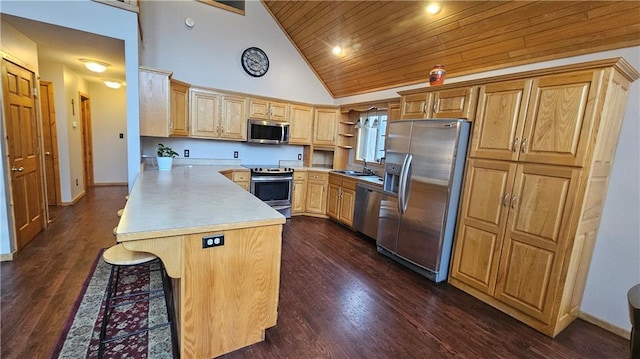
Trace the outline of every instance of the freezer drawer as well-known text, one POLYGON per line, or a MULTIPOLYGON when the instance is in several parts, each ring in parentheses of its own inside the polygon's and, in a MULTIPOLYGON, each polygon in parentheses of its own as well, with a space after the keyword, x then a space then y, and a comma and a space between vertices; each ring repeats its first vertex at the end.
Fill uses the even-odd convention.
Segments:
POLYGON ((356 188, 355 208, 354 217, 354 226, 356 230, 374 239, 377 237, 378 223, 378 219, 381 200, 382 195, 381 190, 373 186, 364 185, 359 183, 356 188))

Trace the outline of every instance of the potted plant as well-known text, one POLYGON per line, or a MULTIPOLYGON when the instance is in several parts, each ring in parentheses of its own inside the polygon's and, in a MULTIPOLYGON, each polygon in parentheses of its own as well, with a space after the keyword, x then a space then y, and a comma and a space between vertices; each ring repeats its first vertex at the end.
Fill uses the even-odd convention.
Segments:
POLYGON ((178 156, 178 153, 174 151, 171 147, 165 146, 160 143, 157 147, 157 162, 159 170, 171 170, 172 166, 173 158, 178 156))

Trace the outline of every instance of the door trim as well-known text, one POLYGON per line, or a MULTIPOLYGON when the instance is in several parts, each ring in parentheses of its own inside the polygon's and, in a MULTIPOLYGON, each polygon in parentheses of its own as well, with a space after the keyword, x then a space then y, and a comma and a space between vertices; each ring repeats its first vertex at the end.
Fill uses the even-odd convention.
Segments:
POLYGON ((83 160, 84 190, 95 185, 94 180, 93 152, 92 135, 91 113, 90 108, 90 99, 89 95, 78 91, 80 102, 80 115, 82 123, 82 138, 83 160))
MULTIPOLYGON (((62 205, 61 196, 61 192, 59 170, 59 158, 57 142, 57 127, 55 109, 55 100, 53 90, 53 83, 49 81, 40 81, 39 88, 45 87, 48 93, 48 97, 49 101, 48 105, 49 113, 49 124, 44 123, 45 115, 44 117, 45 108, 42 107, 42 93, 39 94, 41 113, 41 119, 43 135, 43 141, 44 143, 44 134, 48 127, 51 132, 51 151, 53 170, 52 180, 54 181, 53 187, 55 191, 55 203, 49 203, 48 196, 44 196, 46 206, 53 205, 59 206, 62 205), (51 123, 55 124, 51 131, 51 123)), ((50 180, 46 175, 46 153, 44 153, 45 157, 45 172, 45 182, 47 186, 44 188, 48 188, 48 182, 50 180)), ((46 149, 43 143, 43 150, 46 149)))

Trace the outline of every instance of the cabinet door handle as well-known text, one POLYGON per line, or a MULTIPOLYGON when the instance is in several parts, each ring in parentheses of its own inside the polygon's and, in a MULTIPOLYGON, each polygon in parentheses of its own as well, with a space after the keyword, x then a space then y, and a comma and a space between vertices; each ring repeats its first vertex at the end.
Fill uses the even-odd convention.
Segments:
POLYGON ((514 194, 511 199, 511 208, 514 209, 515 209, 517 201, 517 196, 518 195, 514 194))
POLYGON ((24 167, 20 166, 22 167, 11 167, 11 171, 16 172, 22 172, 24 171, 24 167))
POLYGON ((505 207, 509 205, 509 200, 511 196, 509 192, 506 192, 502 201, 503 205, 504 207, 505 205, 505 207))
POLYGON ((519 141, 519 139, 520 138, 516 137, 513 142, 512 150, 514 153, 517 152, 518 145, 519 141))
POLYGON ((427 111, 428 102, 425 102, 422 109, 423 114, 425 114, 429 111, 427 111))
POLYGON ((438 104, 439 106, 439 100, 435 100, 437 101, 434 101, 433 108, 433 114, 438 113, 439 108, 438 104))
POLYGON ((525 138, 522 140, 521 149, 521 153, 525 153, 526 152, 526 148, 527 138, 525 138))

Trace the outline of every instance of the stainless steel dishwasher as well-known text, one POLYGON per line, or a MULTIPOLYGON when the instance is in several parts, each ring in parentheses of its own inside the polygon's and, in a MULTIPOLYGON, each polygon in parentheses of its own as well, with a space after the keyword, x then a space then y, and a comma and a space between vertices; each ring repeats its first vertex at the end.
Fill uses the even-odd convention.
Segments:
POLYGON ((354 224, 355 229, 360 232, 375 240, 377 236, 378 224, 378 219, 382 194, 382 189, 372 185, 369 185, 361 182, 357 184, 355 201, 354 224))

